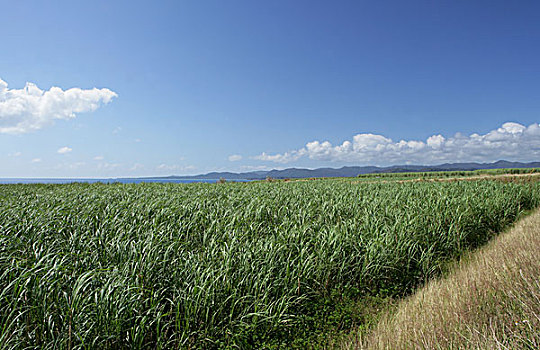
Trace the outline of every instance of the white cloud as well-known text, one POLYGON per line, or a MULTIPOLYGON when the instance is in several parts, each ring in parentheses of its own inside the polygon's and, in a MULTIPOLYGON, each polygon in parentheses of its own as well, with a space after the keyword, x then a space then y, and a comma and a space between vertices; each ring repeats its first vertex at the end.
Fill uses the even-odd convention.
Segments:
POLYGON ((42 161, 40 158, 35 158, 30 161, 33 163, 38 163, 42 161))
POLYGON ((56 153, 62 154, 66 154, 72 151, 72 148, 65 146, 66 147, 62 147, 56 151, 58 152, 56 153))
POLYGON ((428 146, 434 148, 432 149, 437 149, 441 148, 445 141, 445 138, 441 135, 433 135, 428 138, 426 143, 427 143, 428 146))
POLYGON ((487 162, 502 159, 521 161, 530 161, 540 159, 540 125, 536 122, 527 127, 513 122, 506 122, 501 127, 482 135, 476 133, 466 136, 459 133, 451 137, 446 138, 441 135, 430 136, 426 141, 414 140, 403 140, 396 142, 382 135, 368 134, 356 134, 351 141, 347 140, 340 145, 334 146, 328 141, 321 142, 317 141, 310 142, 300 149, 272 155, 264 153, 254 157, 255 159, 280 163, 289 163, 305 157, 320 161, 334 161, 384 165, 391 164, 432 164, 448 162, 463 162, 472 161, 487 162))
POLYGON ((139 163, 136 163, 128 170, 132 171, 139 170, 144 168, 144 165, 139 163))
POLYGON ((237 154, 233 154, 228 157, 228 160, 232 162, 236 161, 240 161, 243 157, 242 156, 237 154))
POLYGON ((9 157, 18 157, 22 155, 22 152, 17 152, 19 151, 8 154, 9 157))
MULTIPOLYGON (((283 154, 270 155, 264 152, 260 155, 253 157, 255 159, 266 161, 270 161, 280 163, 288 163, 297 160, 306 154, 307 152, 305 148, 299 149, 301 150, 287 152, 283 154)), ((314 141, 317 143, 318 145, 318 141, 314 141)))
POLYGON ((46 126, 53 124, 55 120, 67 120, 75 118, 77 113, 92 112, 102 105, 110 102, 118 94, 108 89, 87 89, 73 88, 65 90, 55 86, 46 91, 42 90, 32 83, 27 82, 23 89, 9 89, 6 82, 0 79, 0 133, 20 134, 41 129, 46 126))
POLYGON ((97 161, 100 161, 104 159, 104 157, 100 155, 99 156, 95 156, 93 159, 97 161))

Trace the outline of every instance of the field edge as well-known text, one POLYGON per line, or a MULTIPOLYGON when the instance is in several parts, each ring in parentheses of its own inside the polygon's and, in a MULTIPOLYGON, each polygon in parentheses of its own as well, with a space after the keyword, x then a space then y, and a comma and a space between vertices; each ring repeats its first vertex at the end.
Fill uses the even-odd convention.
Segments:
POLYGON ((490 348, 505 349, 535 349, 540 347, 540 263, 536 255, 540 251, 540 208, 527 215, 482 247, 465 255, 445 277, 431 281, 412 295, 402 301, 391 311, 385 314, 370 333, 356 332, 335 346, 342 349, 407 349, 412 348, 435 349, 449 349, 454 348, 465 349, 490 348))

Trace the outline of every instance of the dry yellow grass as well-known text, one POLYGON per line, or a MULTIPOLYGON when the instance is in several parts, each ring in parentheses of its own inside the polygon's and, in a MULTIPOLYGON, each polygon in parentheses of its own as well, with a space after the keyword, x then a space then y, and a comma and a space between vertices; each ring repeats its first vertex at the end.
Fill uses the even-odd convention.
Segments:
POLYGON ((354 336, 340 345, 344 348, 349 349, 359 348, 364 349, 540 349, 540 210, 516 223, 513 228, 497 237, 484 247, 470 254, 461 260, 447 277, 429 283, 408 299, 403 301, 392 314, 384 316, 373 331, 362 339, 358 336, 354 336))

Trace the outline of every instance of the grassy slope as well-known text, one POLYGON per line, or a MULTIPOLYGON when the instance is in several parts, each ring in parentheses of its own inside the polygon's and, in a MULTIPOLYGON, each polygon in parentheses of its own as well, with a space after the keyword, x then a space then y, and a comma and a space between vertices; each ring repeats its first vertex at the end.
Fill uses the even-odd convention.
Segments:
POLYGON ((389 349, 410 349, 414 348, 435 349, 540 349, 540 210, 519 222, 509 231, 499 236, 482 248, 464 258, 446 278, 432 281, 398 306, 397 310, 382 319, 372 333, 365 339, 350 339, 341 346, 346 348, 389 349))

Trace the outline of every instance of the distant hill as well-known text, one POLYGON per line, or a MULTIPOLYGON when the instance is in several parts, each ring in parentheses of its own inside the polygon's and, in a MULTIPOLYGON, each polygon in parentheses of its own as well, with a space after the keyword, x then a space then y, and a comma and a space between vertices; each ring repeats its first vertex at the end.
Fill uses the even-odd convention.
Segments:
POLYGON ((524 163, 501 160, 493 163, 448 163, 430 166, 416 165, 399 165, 386 167, 366 166, 346 166, 339 168, 322 168, 314 169, 292 168, 281 170, 257 171, 240 173, 226 172, 213 172, 204 174, 189 176, 179 176, 157 177, 164 179, 218 179, 222 178, 228 180, 258 180, 270 177, 275 179, 296 178, 325 177, 354 177, 360 174, 377 173, 418 172, 445 171, 470 171, 484 169, 525 168, 540 168, 540 162, 536 162, 524 163))

